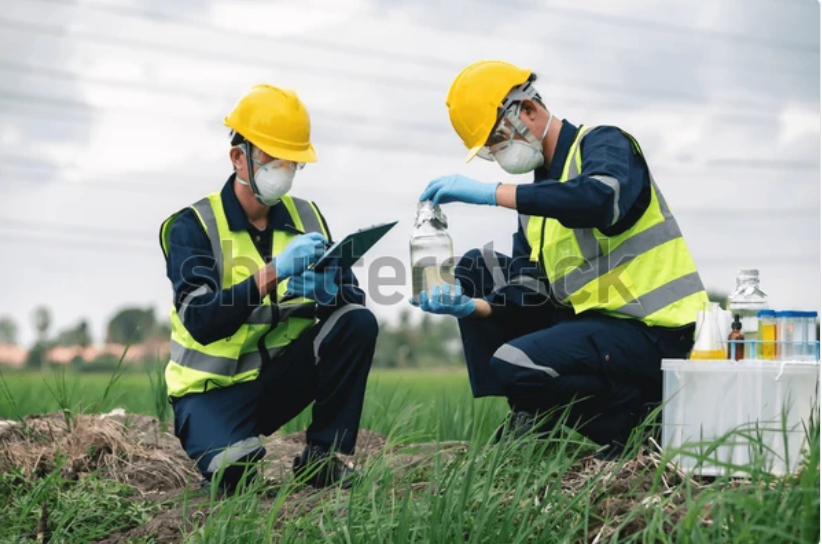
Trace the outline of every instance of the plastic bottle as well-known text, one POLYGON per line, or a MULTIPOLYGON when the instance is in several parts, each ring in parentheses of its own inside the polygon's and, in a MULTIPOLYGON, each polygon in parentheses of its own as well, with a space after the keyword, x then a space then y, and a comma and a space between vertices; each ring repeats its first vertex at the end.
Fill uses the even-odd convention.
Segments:
POLYGON ((735 315, 739 315, 742 326, 741 331, 745 338, 745 358, 755 358, 758 351, 756 342, 759 338, 759 328, 757 312, 767 307, 768 301, 767 296, 759 287, 759 271, 755 269, 745 269, 739 271, 736 280, 736 288, 728 300, 728 309, 735 315))
POLYGON ((757 315, 759 326, 760 349, 757 357, 764 360, 775 360, 777 357, 777 323, 775 310, 760 310, 757 315))
POLYGON ((696 329, 696 335, 693 349, 689 359, 702 360, 724 360, 727 354, 723 344, 723 340, 720 331, 718 319, 720 310, 718 303, 705 302, 701 313, 699 322, 696 329))
POLYGON ((410 242, 410 252, 412 271, 412 293, 415 301, 419 301, 419 293, 425 291, 430 294, 432 289, 435 285, 448 283, 452 285, 455 283, 454 270, 453 243, 447 231, 447 219, 438 205, 434 205, 431 201, 419 202, 414 229, 410 242))
POLYGON ((742 325, 738 314, 734 316, 734 320, 731 326, 731 332, 728 338, 729 342, 728 349, 728 359, 738 361, 744 358, 745 345, 744 342, 744 335, 741 331, 742 325))

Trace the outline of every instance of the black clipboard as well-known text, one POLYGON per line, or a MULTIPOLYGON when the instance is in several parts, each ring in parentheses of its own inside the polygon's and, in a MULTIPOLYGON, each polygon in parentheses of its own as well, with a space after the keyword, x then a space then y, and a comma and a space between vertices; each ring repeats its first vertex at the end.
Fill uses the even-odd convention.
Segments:
POLYGON ((320 271, 331 263, 340 268, 350 268, 388 232, 399 222, 395 221, 390 223, 379 224, 361 229, 332 244, 313 266, 311 270, 320 271))

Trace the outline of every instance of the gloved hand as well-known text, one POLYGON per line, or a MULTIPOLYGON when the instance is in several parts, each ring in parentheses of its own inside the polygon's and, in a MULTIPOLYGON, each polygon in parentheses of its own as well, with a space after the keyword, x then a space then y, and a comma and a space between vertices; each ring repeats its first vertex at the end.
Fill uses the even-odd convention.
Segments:
POLYGON ((419 294, 419 301, 418 305, 412 298, 408 301, 413 305, 429 313, 441 315, 450 315, 460 318, 466 317, 470 315, 475 311, 476 305, 473 299, 464 295, 461 285, 457 281, 452 295, 450 284, 446 283, 442 285, 435 285, 430 296, 424 291, 419 294))
POLYGON ((302 274, 294 276, 289 280, 287 292, 293 295, 311 299, 321 304, 329 304, 334 301, 336 296, 339 291, 339 287, 336 282, 336 269, 319 272, 315 272, 312 270, 305 270, 302 274))
POLYGON ((310 233, 301 235, 292 240, 282 252, 274 258, 273 262, 277 275, 278 280, 282 281, 287 278, 300 273, 307 269, 310 265, 314 263, 324 254, 327 242, 324 236, 318 233, 310 233))
POLYGON ((423 192, 419 199, 421 201, 431 200, 436 204, 442 204, 456 202, 497 206, 496 191, 499 182, 488 183, 476 181, 461 175, 456 174, 444 176, 431 181, 423 192))

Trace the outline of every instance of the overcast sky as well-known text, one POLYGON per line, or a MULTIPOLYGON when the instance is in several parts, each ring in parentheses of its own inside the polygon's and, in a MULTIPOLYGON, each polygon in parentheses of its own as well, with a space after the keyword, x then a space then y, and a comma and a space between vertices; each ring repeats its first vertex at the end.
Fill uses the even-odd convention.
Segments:
MULTIPOLYGON (((614 124, 632 133, 643 146, 658 183, 677 217, 708 288, 731 291, 738 268, 758 267, 774 308, 820 309, 820 111, 819 4, 813 0, 675 1, 643 0, 558 2, 469 0, 403 2, 354 0, 284 2, 117 0, 1 0, 0 7, 0 313, 17 319, 25 342, 32 341, 31 310, 42 303, 53 309, 56 330, 88 317, 98 341, 111 314, 124 305, 155 306, 159 317, 167 313, 172 295, 156 234, 161 222, 172 213, 222 186, 229 172, 227 131, 221 121, 240 95, 258 81, 294 88, 308 106, 319 162, 298 173, 292 194, 317 201, 337 237, 369 224, 398 219, 400 223, 374 250, 406 261, 417 196, 432 177, 458 172, 484 181, 531 182, 530 176, 509 176, 489 162, 463 163, 465 149, 449 124, 444 99, 453 77, 467 64, 485 58, 505 59, 540 74, 538 89, 556 115, 577 124, 614 124)), ((509 253, 516 217, 512 211, 454 204, 446 207, 457 254, 492 241, 498 250, 509 253)), ((390 320, 404 304, 373 309, 390 320)))

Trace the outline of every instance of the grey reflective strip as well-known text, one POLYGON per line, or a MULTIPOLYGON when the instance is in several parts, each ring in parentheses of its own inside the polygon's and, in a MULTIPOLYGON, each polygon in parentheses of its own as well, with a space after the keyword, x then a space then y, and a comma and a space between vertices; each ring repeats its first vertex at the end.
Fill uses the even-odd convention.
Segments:
POLYGON ((548 288, 546 286, 544 282, 535 277, 524 275, 518 275, 510 279, 510 285, 514 285, 521 286, 547 297, 549 296, 548 288))
POLYGON ((488 244, 482 248, 481 252, 485 266, 491 274, 493 281, 493 288, 495 292, 506 286, 505 276, 500 265, 499 261, 493 248, 493 244, 488 244))
POLYGON ((528 225, 530 221, 531 217, 532 216, 520 214, 519 217, 520 225, 525 235, 527 236, 528 230, 528 225))
POLYGON ((593 260, 603 255, 603 252, 600 244, 596 237, 593 229, 575 229, 573 230, 581 253, 583 258, 588 261, 593 260))
POLYGON ((303 230, 305 233, 316 232, 324 234, 323 229, 317 214, 314 209, 308 201, 301 199, 292 197, 293 202, 297 212, 303 225, 303 230))
POLYGON ((615 249, 609 253, 595 260, 588 260, 584 268, 580 267, 571 271, 563 277, 555 279, 551 286, 552 291, 560 300, 564 300, 572 294, 581 289, 590 282, 629 262, 640 255, 666 243, 681 237, 681 232, 675 220, 669 218, 627 239, 615 249))
POLYGON ((644 318, 660 310, 677 301, 705 290, 697 271, 693 272, 661 286, 618 308, 615 312, 633 317, 644 318))
MULTIPOLYGON (((255 325, 273 325, 274 313, 273 307, 269 305, 264 305, 255 309, 245 321, 246 324, 255 325)), ((297 313, 304 312, 309 314, 309 308, 313 310, 315 303, 299 303, 297 304, 282 304, 278 306, 279 322, 285 321, 297 313)), ((308 318, 307 314, 305 317, 308 318)))
MULTIPOLYGON (((262 357, 258 351, 244 354, 237 359, 206 354, 193 349, 188 349, 173 340, 171 342, 170 357, 173 362, 182 366, 196 370, 224 376, 233 376, 239 373, 260 368, 262 364, 262 357)), ((278 355, 282 348, 275 348, 268 352, 272 357, 278 355)))
POLYGON ((559 373, 550 367, 540 366, 536 364, 521 350, 509 344, 505 344, 494 353, 493 357, 513 365, 536 370, 544 372, 554 378, 559 377, 559 373))
POLYGON ((202 285, 186 295, 181 302, 180 307, 177 313, 178 317, 183 324, 185 324, 185 314, 192 300, 197 297, 205 294, 213 292, 210 286, 206 285, 202 285))
POLYGON ((319 351, 322 343, 334 328, 341 317, 349 312, 359 310, 364 310, 368 311, 365 306, 357 304, 348 304, 332 313, 323 324, 314 340, 313 346, 314 348, 315 364, 319 364, 320 360, 319 351))
POLYGON ((262 442, 259 437, 251 437, 232 444, 215 456, 210 462, 206 472, 213 473, 222 467, 230 464, 262 448, 262 442))
POLYGON ((263 305, 263 306, 256 307, 245 321, 245 324, 256 325, 269 325, 273 324, 273 308, 269 305, 263 305))
MULTIPOLYGON (((593 232, 593 229, 573 229, 581 253, 584 259, 589 260, 595 259, 603 254, 601 247, 593 232)), ((596 127, 583 127, 583 133, 572 150, 569 155, 571 159, 568 172, 568 180, 577 177, 580 173, 576 163, 575 156, 578 148, 581 147, 582 140, 589 131, 596 127)))
POLYGON ((212 251, 217 267, 220 280, 220 287, 222 287, 223 275, 223 258, 220 238, 216 220, 212 207, 208 198, 204 198, 192 205, 192 206, 198 213, 205 224, 208 237, 211 245, 212 251))
POLYGON ((589 131, 597 127, 592 126, 590 127, 583 127, 581 135, 572 149, 569 154, 571 160, 568 171, 568 179, 576 178, 580 173, 576 163, 575 157, 578 147, 580 149, 583 138, 587 135, 589 131))
POLYGON ((620 186, 619 181, 615 178, 610 176, 592 175, 591 178, 596 180, 611 188, 613 192, 613 217, 611 225, 615 224, 618 220, 620 216, 619 206, 620 190, 620 186))

